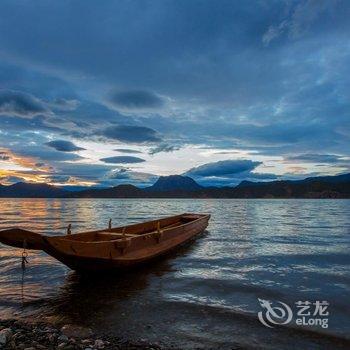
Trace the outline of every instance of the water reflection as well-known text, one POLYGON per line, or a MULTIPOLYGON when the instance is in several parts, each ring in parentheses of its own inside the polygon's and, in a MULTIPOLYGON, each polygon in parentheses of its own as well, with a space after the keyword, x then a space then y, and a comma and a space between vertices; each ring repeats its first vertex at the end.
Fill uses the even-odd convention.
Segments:
POLYGON ((141 291, 149 286, 149 280, 154 276, 160 277, 165 273, 171 271, 170 265, 166 262, 160 262, 155 266, 149 266, 128 272, 111 274, 80 274, 73 272, 69 273, 64 283, 55 297, 48 300, 44 304, 40 313, 45 314, 50 317, 53 316, 56 321, 83 324, 89 326, 98 324, 111 314, 118 315, 122 318, 118 310, 118 305, 131 299, 137 299, 141 291))

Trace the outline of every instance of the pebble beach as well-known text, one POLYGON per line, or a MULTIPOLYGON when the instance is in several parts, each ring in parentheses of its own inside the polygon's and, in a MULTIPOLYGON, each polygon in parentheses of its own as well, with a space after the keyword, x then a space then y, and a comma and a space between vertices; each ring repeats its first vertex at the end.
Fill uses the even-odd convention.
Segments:
POLYGON ((107 350, 111 349, 130 350, 146 349, 147 350, 156 350, 165 349, 157 344, 150 344, 141 338, 139 341, 133 342, 111 335, 105 334, 94 334, 91 329, 73 325, 64 325, 60 327, 45 323, 33 323, 14 320, 7 320, 5 321, 0 321, 0 349, 27 350, 43 350, 48 349, 52 350, 56 349, 63 350, 94 350, 103 349, 107 350))

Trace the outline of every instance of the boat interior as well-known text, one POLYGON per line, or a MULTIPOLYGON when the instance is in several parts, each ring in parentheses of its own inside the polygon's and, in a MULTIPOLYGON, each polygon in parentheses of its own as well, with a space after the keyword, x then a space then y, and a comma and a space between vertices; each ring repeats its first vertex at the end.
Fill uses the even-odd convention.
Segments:
POLYGON ((108 228, 104 230, 85 232, 63 236, 65 240, 67 239, 76 241, 87 242, 95 242, 112 241, 127 238, 139 237, 140 235, 144 235, 151 234, 166 230, 186 224, 196 220, 200 218, 200 215, 186 214, 177 216, 136 224, 134 224, 122 227, 112 228, 108 228))

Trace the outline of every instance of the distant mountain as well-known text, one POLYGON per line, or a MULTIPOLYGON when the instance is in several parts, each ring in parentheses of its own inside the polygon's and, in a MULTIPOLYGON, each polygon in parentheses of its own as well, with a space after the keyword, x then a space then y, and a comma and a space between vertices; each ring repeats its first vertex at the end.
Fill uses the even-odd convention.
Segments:
POLYGON ((349 182, 350 180, 350 173, 346 173, 348 174, 344 174, 333 176, 327 176, 313 177, 309 177, 303 180, 298 180, 301 182, 306 182, 319 181, 331 183, 338 183, 349 182))
POLYGON ((160 177, 153 186, 143 189, 137 187, 132 185, 121 185, 110 188, 91 188, 78 191, 68 191, 64 189, 45 184, 19 183, 9 186, 0 185, 0 197, 59 198, 350 198, 350 174, 342 174, 344 175, 307 178, 303 180, 287 181, 257 182, 243 181, 236 187, 203 187, 198 184, 192 179, 186 176, 175 175, 166 177, 160 177))
POLYGON ((346 173, 348 174, 343 174, 339 175, 331 176, 309 177, 304 179, 298 180, 285 180, 266 182, 254 182, 245 180, 240 183, 237 187, 239 188, 244 187, 248 187, 265 186, 269 184, 287 183, 292 184, 312 183, 313 182, 335 183, 343 183, 350 182, 350 173, 346 173))
POLYGON ((336 176, 317 177, 307 178, 302 180, 298 180, 263 182, 258 182, 242 181, 238 186, 234 188, 235 197, 240 198, 320 198, 350 198, 350 174, 345 174, 336 176))
POLYGON ((181 191, 197 191, 202 189, 205 187, 200 186, 196 181, 191 178, 187 176, 175 175, 171 175, 169 176, 160 176, 155 184, 145 189, 146 191, 150 192, 154 191, 157 192, 176 191, 180 190, 181 191))
POLYGON ((5 186, 1 185, 0 188, 0 197, 5 197, 36 198, 58 198, 66 196, 66 191, 60 188, 46 184, 40 183, 28 183, 20 182, 9 186, 5 186))

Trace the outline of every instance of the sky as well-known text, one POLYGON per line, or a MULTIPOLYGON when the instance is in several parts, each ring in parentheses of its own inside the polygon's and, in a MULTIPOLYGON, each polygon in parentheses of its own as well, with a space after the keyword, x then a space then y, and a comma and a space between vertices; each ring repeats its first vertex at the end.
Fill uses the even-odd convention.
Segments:
POLYGON ((126 183, 142 186, 152 185, 160 175, 180 174, 189 176, 204 186, 234 186, 243 180, 260 181, 304 178, 310 176, 342 174, 350 170, 350 2, 338 0, 258 0, 252 1, 182 0, 56 1, 1 0, 0 5, 0 183, 7 185, 21 181, 70 186, 113 186, 126 183))

